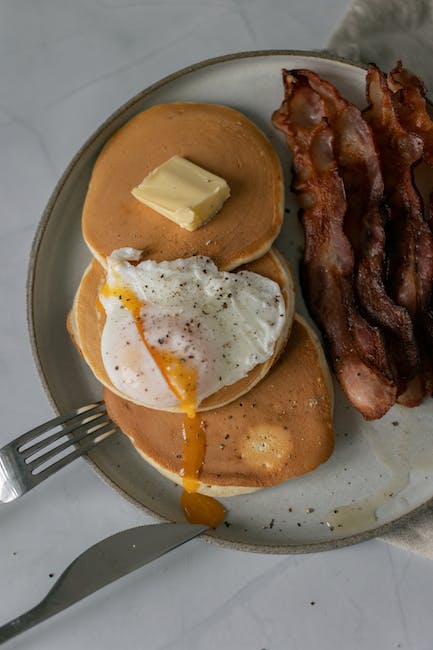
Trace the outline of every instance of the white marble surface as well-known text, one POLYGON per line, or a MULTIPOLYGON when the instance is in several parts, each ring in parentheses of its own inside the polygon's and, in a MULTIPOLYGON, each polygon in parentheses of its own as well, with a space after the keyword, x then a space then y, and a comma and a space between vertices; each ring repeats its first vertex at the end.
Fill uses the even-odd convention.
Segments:
MULTIPOLYGON (((3 304, 0 312, 1 428, 0 445, 51 415, 51 408, 38 380, 26 334, 25 289, 27 258, 39 217, 58 177, 81 143, 114 109, 151 82, 192 62, 228 52, 268 48, 317 49, 324 47, 349 3, 345 0, 141 0, 0 0, 0 292, 3 304)), ((126 648, 287 650, 430 649, 433 645, 431 606, 433 598, 433 562, 378 541, 319 555, 278 557, 227 551, 195 540, 11 642, 9 648, 55 649, 126 648)), ((58 476, 18 502, 0 507, 0 623, 37 603, 69 561, 90 544, 117 530, 152 521, 102 483, 85 462, 80 459, 58 476)))

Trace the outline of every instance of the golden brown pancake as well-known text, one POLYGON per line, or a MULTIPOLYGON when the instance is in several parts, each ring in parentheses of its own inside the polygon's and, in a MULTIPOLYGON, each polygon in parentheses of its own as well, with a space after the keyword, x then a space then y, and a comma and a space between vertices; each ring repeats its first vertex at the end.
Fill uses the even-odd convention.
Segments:
MULTIPOLYGON (((286 480, 309 472, 328 459, 333 450, 334 440, 332 420, 332 382, 321 347, 313 331, 300 317, 296 316, 287 346, 265 378, 241 398, 222 407, 201 413, 202 427, 206 433, 206 453, 201 471, 199 492, 213 496, 230 496, 276 485, 286 480)), ((158 411, 135 405, 104 388, 104 396, 109 416, 130 439, 143 458, 164 475, 178 484, 183 484, 179 473, 182 467, 182 415, 158 411)))
POLYGON ((271 144, 259 129, 240 113, 228 107, 208 104, 175 103, 154 106, 134 117, 115 133, 103 148, 94 167, 83 210, 82 225, 84 238, 93 254, 104 267, 106 257, 114 250, 126 246, 145 251, 145 257, 159 262, 199 255, 211 256, 220 270, 231 270, 243 263, 259 258, 268 251, 281 228, 284 210, 284 188, 280 161, 271 144), (231 195, 218 214, 205 225, 193 232, 188 232, 131 196, 131 190, 140 183, 149 172, 176 154, 184 157, 226 180, 231 190, 231 195))
MULTIPOLYGON (((72 339, 98 380, 112 391, 121 397, 129 398, 112 385, 105 370, 101 353, 101 336, 105 321, 105 312, 98 304, 98 294, 105 280, 105 271, 97 261, 93 260, 88 267, 85 272, 75 297, 73 307, 68 317, 67 326, 72 339)), ((204 400, 199 406, 198 411, 216 408, 236 399, 245 393, 264 377, 278 357, 286 342, 293 322, 295 301, 294 292, 294 281, 289 265, 279 252, 274 248, 263 257, 242 267, 271 279, 278 283, 282 290, 286 305, 286 314, 285 325, 277 342, 272 357, 262 364, 257 365, 248 375, 232 385, 224 387, 204 400)), ((181 409, 169 409, 177 412, 181 409)))

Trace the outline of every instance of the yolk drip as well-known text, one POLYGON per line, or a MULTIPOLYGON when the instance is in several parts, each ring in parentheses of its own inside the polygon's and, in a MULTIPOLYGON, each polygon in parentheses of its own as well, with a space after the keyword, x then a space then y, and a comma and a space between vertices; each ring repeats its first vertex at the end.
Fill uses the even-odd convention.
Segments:
POLYGON ((161 352, 152 348, 152 355, 155 361, 173 392, 179 400, 179 405, 189 418, 194 418, 195 416, 197 401, 196 391, 197 379, 197 369, 185 361, 180 359, 170 352, 161 352))
POLYGON ((189 493, 184 488, 181 499, 181 503, 183 511, 188 521, 193 524, 199 524, 206 525, 212 528, 216 528, 224 519, 225 515, 225 510, 222 504, 214 498, 198 493, 189 493))
POLYGON ((183 479, 183 485, 186 491, 190 493, 196 492, 199 486, 198 476, 204 460, 206 445, 206 439, 201 420, 196 414, 193 418, 186 416, 183 423, 183 438, 184 442, 183 449, 183 466, 181 470, 181 475, 183 479))
POLYGON ((159 350, 150 345, 145 337, 141 315, 142 303, 131 289, 124 286, 110 287, 106 282, 101 291, 101 295, 106 298, 115 297, 119 299, 122 303, 123 307, 130 311, 141 339, 173 393, 179 401, 180 408, 190 417, 194 417, 196 408, 197 399, 196 395, 197 371, 195 367, 185 361, 180 359, 173 354, 169 352, 159 350))
POLYGON ((197 492, 199 485, 199 474, 204 461, 206 442, 205 432, 200 417, 196 415, 192 418, 184 415, 183 430, 183 466, 181 470, 184 488, 181 499, 181 504, 185 515, 190 523, 204 524, 214 528, 225 518, 225 508, 215 499, 197 492))
POLYGON ((196 416, 197 400, 197 369, 170 352, 158 350, 149 344, 145 336, 141 314, 142 303, 130 288, 123 286, 110 287, 106 282, 101 291, 101 295, 107 298, 114 297, 119 299, 122 303, 123 307, 130 311, 141 339, 159 369, 167 384, 179 401, 179 406, 185 413, 182 432, 184 441, 182 458, 184 462, 180 472, 184 489, 181 499, 181 504, 185 515, 190 523, 202 524, 214 528, 224 519, 225 509, 218 501, 210 497, 198 493, 200 471, 204 461, 206 445, 206 438, 200 417, 196 416))

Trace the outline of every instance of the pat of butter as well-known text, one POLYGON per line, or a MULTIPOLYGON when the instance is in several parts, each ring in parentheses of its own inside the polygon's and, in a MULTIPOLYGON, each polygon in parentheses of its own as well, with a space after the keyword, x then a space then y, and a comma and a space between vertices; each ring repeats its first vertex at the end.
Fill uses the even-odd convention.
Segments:
POLYGON ((230 195, 230 188, 225 180, 205 170, 186 159, 176 155, 149 173, 140 184, 131 191, 135 198, 189 231, 193 231, 199 228, 212 218, 221 208, 224 202, 230 195))

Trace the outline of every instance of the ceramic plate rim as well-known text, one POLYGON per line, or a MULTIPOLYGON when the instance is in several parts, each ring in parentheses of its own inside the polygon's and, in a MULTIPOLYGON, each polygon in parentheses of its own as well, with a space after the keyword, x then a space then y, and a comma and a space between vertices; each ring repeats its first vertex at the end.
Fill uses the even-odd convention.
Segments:
MULTIPOLYGON (((43 212, 35 233, 30 253, 27 273, 26 296, 27 327, 34 361, 44 390, 55 412, 59 415, 59 410, 50 389, 50 385, 44 371, 38 348, 33 307, 33 295, 38 254, 55 205, 66 182, 83 155, 92 144, 110 125, 116 119, 146 97, 169 83, 197 70, 233 60, 267 56, 299 56, 340 62, 358 69, 366 69, 365 65, 329 53, 325 51, 272 49, 236 52, 203 60, 185 67, 166 76, 139 92, 115 111, 94 131, 79 149, 66 168, 56 185, 43 212)), ((433 504, 432 497, 411 511, 400 516, 393 521, 371 530, 349 535, 345 538, 316 543, 266 545, 261 543, 257 544, 219 539, 209 535, 202 535, 201 539, 207 542, 231 549, 268 554, 296 554, 328 551, 356 544, 385 534, 392 531, 398 526, 408 523, 433 504)), ((118 486, 113 479, 103 472, 89 456, 82 456, 102 480, 128 501, 160 522, 169 521, 156 512, 145 506, 118 486)))

